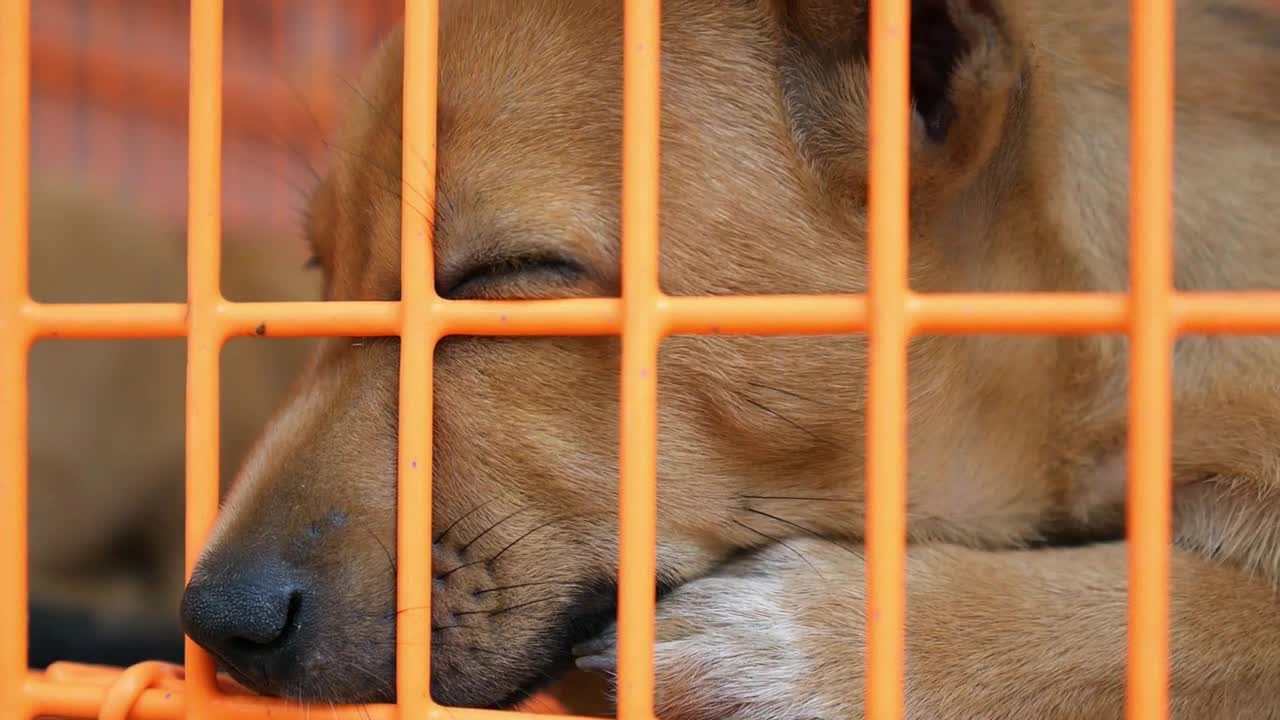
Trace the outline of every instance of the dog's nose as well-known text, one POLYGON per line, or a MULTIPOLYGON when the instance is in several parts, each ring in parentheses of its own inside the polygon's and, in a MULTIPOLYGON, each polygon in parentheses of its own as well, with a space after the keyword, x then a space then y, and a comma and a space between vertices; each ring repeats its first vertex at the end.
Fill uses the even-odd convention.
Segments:
POLYGON ((225 663, 240 680, 259 690, 271 685, 275 667, 288 663, 288 658, 296 654, 294 639, 305 599, 303 589, 296 572, 283 563, 262 558, 248 559, 242 558, 235 562, 220 563, 198 568, 184 592, 181 609, 184 631, 198 644, 225 663))

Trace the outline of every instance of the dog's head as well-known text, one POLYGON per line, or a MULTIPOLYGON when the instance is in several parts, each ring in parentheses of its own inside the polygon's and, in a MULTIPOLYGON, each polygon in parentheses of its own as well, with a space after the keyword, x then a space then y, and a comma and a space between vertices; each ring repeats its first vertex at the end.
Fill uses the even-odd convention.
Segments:
MULTIPOLYGON (((457 338, 440 342, 434 365, 432 690, 446 704, 501 707, 562 671, 572 646, 612 618, 617 560, 619 342, 614 338, 457 338)), ((665 3, 662 92, 662 286, 670 294, 858 292, 864 289, 868 89, 866 8, 862 0, 673 0, 665 3)), ((248 685, 269 693, 314 700, 370 701, 391 697, 393 685, 398 342, 392 338, 324 341, 291 401, 268 428, 238 478, 183 600, 186 629, 248 685)), ((618 296, 622 78, 621 4, 613 0, 470 0, 442 4, 436 263, 435 287, 447 299, 511 299, 618 296)), ((774 339, 699 337, 667 340, 660 357, 659 583, 670 586, 706 572, 734 552, 796 533, 858 534, 861 515, 863 341, 858 337, 774 339)), ((916 2, 912 45, 914 199, 927 210, 964 191, 996 158, 1017 79, 1004 16, 985 0, 916 2)), ((401 146, 402 39, 397 33, 379 53, 336 142, 332 170, 315 193, 307 227, 331 300, 393 300, 399 297, 400 153, 412 159, 427 149, 401 146)), ((422 210, 431 199, 412 195, 408 205, 422 210)))

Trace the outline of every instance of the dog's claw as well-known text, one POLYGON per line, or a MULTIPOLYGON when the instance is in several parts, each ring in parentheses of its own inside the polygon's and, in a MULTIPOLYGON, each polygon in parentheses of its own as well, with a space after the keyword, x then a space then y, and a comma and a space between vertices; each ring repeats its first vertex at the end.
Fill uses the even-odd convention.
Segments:
POLYGON ((610 655, 585 655, 577 658, 575 662, 577 668, 584 671, 616 674, 617 666, 616 656, 610 655))
POLYGON ((616 651, 613 639, 607 635, 574 645, 571 651, 575 657, 575 664, 580 670, 592 672, 616 673, 617 663, 616 651))

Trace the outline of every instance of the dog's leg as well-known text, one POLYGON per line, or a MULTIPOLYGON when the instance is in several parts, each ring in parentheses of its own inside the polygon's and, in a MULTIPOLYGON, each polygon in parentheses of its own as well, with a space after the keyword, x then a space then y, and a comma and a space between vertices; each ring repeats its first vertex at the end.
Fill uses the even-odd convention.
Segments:
MULTIPOLYGON (((1056 719, 1099 720, 1124 716, 1126 651, 1126 545, 1117 543, 1068 549, 986 552, 950 546, 915 546, 909 552, 906 693, 907 718, 918 720, 1056 719)), ((684 585, 659 604, 656 658, 658 714, 668 720, 842 720, 863 716, 865 560, 859 551, 815 540, 795 540, 765 549, 710 576, 684 585)), ((1191 719, 1280 718, 1280 597, 1270 584, 1184 551, 1173 551, 1171 716, 1191 719)), ((614 667, 614 636, 613 632, 578 648, 580 667, 611 672, 614 667)))
POLYGON ((1280 491, 1274 480, 1266 481, 1251 477, 1218 476, 1177 487, 1174 498, 1175 524, 1175 541, 1181 546, 1280 584, 1280 498, 1280 491))

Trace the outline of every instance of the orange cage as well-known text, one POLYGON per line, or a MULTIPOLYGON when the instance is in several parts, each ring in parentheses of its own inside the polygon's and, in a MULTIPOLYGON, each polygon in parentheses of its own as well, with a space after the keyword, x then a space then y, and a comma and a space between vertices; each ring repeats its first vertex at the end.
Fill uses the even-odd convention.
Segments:
MULTIPOLYGON (((867 717, 889 720, 903 716, 904 627, 906 343, 913 333, 1128 333, 1131 337, 1129 530, 1130 556, 1128 716, 1151 720, 1167 716, 1170 510, 1169 464, 1171 343, 1179 332, 1242 333, 1280 330, 1280 296, 1262 293, 1189 297, 1171 288, 1172 67, 1173 3, 1169 0, 1132 0, 1133 26, 1132 286, 1129 295, 921 295, 907 287, 908 0, 872 1, 871 283, 867 295, 691 298, 665 296, 658 285, 659 109, 660 0, 625 0, 623 174, 623 293, 621 299, 503 302, 444 301, 431 288, 431 221, 417 212, 403 212, 403 300, 383 303, 231 303, 219 292, 223 6, 221 0, 192 0, 190 19, 188 303, 43 305, 28 297, 27 258, 31 51, 31 0, 0 1, 0 586, 0 710, 15 720, 46 714, 123 719, 307 717, 305 708, 217 692, 210 658, 188 640, 185 677, 153 663, 104 674, 27 671, 26 474, 28 348, 38 338, 187 337, 187 556, 189 569, 217 512, 218 352, 228 337, 248 335, 265 320, 275 335, 398 335, 402 338, 398 534, 400 547, 426 547, 430 536, 431 370, 434 343, 449 334, 617 334, 623 342, 619 602, 619 718, 652 718, 657 350, 663 336, 675 334, 867 333, 870 344, 867 537, 868 560, 867 717)), ((426 162, 403 162, 403 197, 434 194, 438 8, 435 0, 406 0, 404 143, 421 149, 426 162)), ((429 696, 429 644, 400 643, 396 706, 333 710, 335 717, 495 719, 522 715, 438 707, 429 696)), ((429 561, 423 554, 401 553, 398 580, 399 637, 428 637, 429 561)))

